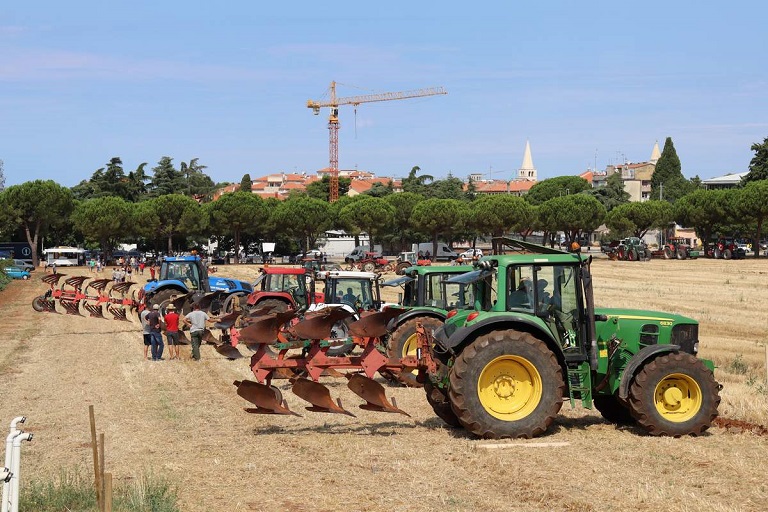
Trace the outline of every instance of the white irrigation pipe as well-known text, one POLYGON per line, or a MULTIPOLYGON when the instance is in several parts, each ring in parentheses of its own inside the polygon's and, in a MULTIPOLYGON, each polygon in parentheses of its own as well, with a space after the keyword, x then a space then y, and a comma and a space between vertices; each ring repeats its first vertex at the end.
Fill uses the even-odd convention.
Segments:
POLYGON ((14 438, 13 443, 14 458, 13 462, 11 484, 11 508, 10 512, 18 512, 19 502, 20 463, 20 459, 21 443, 24 441, 31 441, 33 437, 33 433, 24 433, 14 438))
MULTIPOLYGON (((20 436, 23 432, 17 428, 17 424, 24 424, 27 417, 21 416, 13 419, 10 424, 10 432, 6 439, 5 466, 11 472, 13 472, 13 442, 16 437, 20 436)), ((3 485, 2 500, 2 512, 9 512, 10 508, 11 490, 12 484, 7 481, 5 481, 3 485)))

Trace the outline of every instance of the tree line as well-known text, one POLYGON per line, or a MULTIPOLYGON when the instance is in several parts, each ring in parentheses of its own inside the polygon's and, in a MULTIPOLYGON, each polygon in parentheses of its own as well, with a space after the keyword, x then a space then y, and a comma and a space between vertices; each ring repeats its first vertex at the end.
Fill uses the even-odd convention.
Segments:
POLYGON ((649 229, 669 227, 672 221, 695 229, 705 244, 717 234, 737 234, 760 241, 763 221, 768 215, 768 138, 751 148, 756 153, 741 187, 725 190, 704 190, 697 179, 685 180, 674 147, 669 137, 655 169, 652 187, 663 186, 663 198, 642 202, 630 202, 619 173, 609 176, 604 187, 593 189, 590 183, 578 176, 561 176, 537 182, 522 198, 511 194, 481 195, 452 175, 438 181, 414 166, 402 183, 402 192, 395 193, 392 183, 372 187, 367 193, 352 197, 344 195, 349 187, 349 179, 340 178, 340 200, 328 203, 328 178, 310 184, 305 191, 293 191, 286 200, 264 199, 250 192, 251 176, 245 175, 238 190, 211 201, 211 194, 218 186, 203 171, 207 168, 195 158, 175 169, 170 157, 163 157, 150 176, 145 173, 146 163, 126 174, 118 157, 74 187, 68 189, 51 180, 36 180, 8 187, 0 193, 0 235, 25 240, 33 247, 59 245, 77 245, 109 252, 119 243, 134 242, 142 249, 169 252, 199 248, 210 239, 218 240, 220 249, 231 250, 237 256, 239 246, 253 253, 259 241, 275 241, 279 254, 312 249, 327 230, 337 229, 355 235, 368 233, 372 243, 382 244, 393 253, 425 239, 450 243, 512 233, 525 237, 537 231, 554 244, 554 234, 563 231, 569 244, 606 223, 613 238, 644 235, 649 229))

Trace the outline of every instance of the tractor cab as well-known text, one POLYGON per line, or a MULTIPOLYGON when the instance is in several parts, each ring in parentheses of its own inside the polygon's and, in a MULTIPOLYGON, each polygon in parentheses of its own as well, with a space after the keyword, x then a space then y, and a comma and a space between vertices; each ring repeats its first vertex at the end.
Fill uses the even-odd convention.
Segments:
POLYGON ((466 266, 430 267, 412 266, 405 270, 405 275, 382 283, 381 287, 391 287, 398 286, 402 287, 402 291, 399 295, 399 304, 406 307, 424 307, 437 308, 442 310, 461 309, 474 306, 474 299, 471 286, 459 283, 447 282, 448 278, 474 270, 470 264, 466 266))
POLYGON ((257 306, 263 302, 269 300, 271 304, 284 303, 285 309, 289 307, 296 310, 305 310, 314 302, 323 297, 317 297, 314 287, 314 280, 311 273, 302 268, 268 267, 261 270, 261 274, 253 283, 253 292, 247 297, 247 304, 252 307, 257 306))
POLYGON ((340 271, 328 271, 322 273, 325 280, 325 302, 329 304, 346 304, 357 310, 377 310, 381 308, 382 302, 380 296, 379 282, 377 274, 370 272, 340 271))
POLYGON ((184 284, 189 291, 195 291, 210 292, 207 272, 200 259, 194 256, 187 257, 165 258, 162 262, 159 274, 159 281, 179 281, 184 284))

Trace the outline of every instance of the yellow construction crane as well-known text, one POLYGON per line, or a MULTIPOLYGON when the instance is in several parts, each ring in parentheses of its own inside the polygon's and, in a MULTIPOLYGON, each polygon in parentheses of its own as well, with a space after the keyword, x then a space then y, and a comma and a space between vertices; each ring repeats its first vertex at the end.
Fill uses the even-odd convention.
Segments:
POLYGON ((330 190, 329 199, 331 203, 338 199, 338 132, 339 128, 338 109, 340 105, 357 105, 364 103, 377 102, 447 94, 443 87, 437 87, 398 92, 387 92, 383 93, 337 98, 336 93, 336 82, 332 81, 329 88, 329 99, 324 101, 308 100, 307 107, 313 109, 313 114, 318 115, 321 107, 330 107, 329 122, 329 148, 330 190))

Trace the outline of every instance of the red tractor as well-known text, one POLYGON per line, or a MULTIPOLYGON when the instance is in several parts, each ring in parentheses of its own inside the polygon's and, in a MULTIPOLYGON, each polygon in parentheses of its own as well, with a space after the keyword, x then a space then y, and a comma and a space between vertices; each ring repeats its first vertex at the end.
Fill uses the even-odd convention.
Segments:
POLYGON ((733 238, 721 238, 708 246, 707 256, 717 259, 742 259, 746 257, 746 251, 741 247, 737 243, 733 238))
POLYGON ((681 237, 670 237, 664 245, 659 250, 654 252, 654 256, 658 256, 667 259, 671 259, 675 258, 679 260, 684 260, 688 258, 694 258, 699 255, 698 251, 693 250, 687 240, 681 237))
MULTIPOLYGON (((261 274, 253 284, 253 291, 246 297, 241 298, 241 303, 248 309, 254 309, 265 306, 269 306, 281 312, 291 309, 298 311, 307 309, 311 304, 324 302, 324 294, 315 291, 313 273, 303 268, 281 267, 266 267, 261 270, 261 274)), ((228 312, 232 310, 225 307, 228 312)))
POLYGON ((376 256, 376 253, 372 252, 366 252, 364 256, 358 261, 352 264, 353 270, 360 270, 366 272, 372 272, 379 271, 390 272, 394 270, 393 266, 387 258, 376 256))

